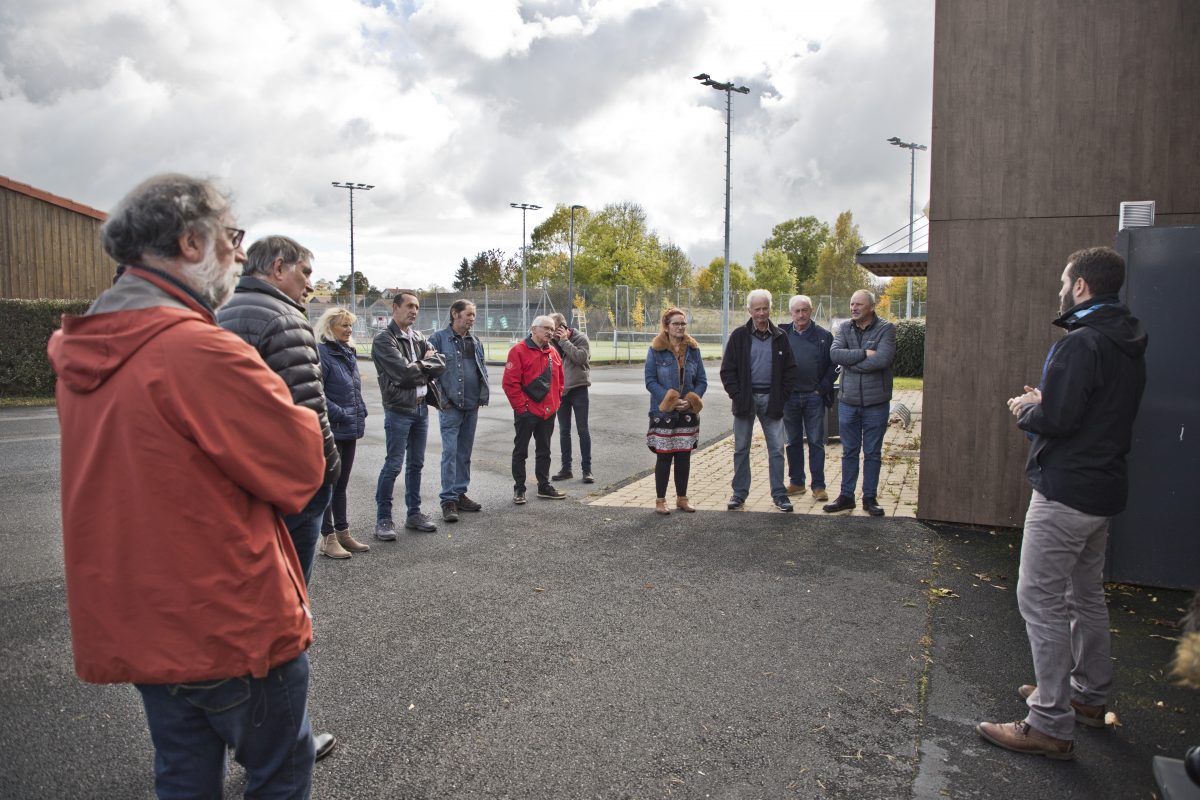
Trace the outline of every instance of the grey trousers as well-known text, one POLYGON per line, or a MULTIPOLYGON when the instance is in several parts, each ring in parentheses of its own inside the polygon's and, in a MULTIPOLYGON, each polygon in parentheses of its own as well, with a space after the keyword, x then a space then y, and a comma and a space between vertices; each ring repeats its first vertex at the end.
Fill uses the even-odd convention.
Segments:
POLYGON ((1105 705, 1113 673, 1110 655, 1109 617, 1103 589, 1103 574, 1109 518, 1089 515, 1048 499, 1034 490, 1025 520, 1017 592, 1017 600, 1031 646, 1037 689, 1028 699, 1029 712, 1025 721, 1040 732, 1059 739, 1074 739, 1074 716, 1070 700, 1089 705, 1105 705))

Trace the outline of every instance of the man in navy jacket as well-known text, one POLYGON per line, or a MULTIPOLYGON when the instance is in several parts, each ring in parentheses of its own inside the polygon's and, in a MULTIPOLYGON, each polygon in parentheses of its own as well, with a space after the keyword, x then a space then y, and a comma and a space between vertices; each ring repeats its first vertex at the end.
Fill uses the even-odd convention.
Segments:
POLYGON ((812 300, 804 294, 790 298, 789 306, 792 322, 782 324, 780 328, 786 336, 797 364, 796 382, 784 410, 784 421, 787 438, 786 447, 789 481, 787 492, 790 496, 806 492, 803 443, 807 437, 809 452, 809 470, 814 501, 828 500, 824 473, 825 455, 825 413, 832 401, 832 389, 835 373, 830 357, 833 335, 812 320, 812 300))

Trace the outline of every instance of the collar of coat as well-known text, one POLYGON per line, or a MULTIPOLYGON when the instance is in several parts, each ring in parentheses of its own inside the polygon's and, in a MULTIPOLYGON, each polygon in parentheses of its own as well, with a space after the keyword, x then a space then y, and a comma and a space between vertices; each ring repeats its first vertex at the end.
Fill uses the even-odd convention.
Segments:
MULTIPOLYGON (((768 319, 768 326, 767 331, 771 339, 772 338, 783 335, 783 331, 772 321, 768 319)), ((750 335, 754 335, 756 329, 753 318, 749 318, 744 326, 750 335)))
POLYGON ((545 353, 551 349, 549 342, 545 347, 539 347, 533 340, 531 335, 527 335, 523 343, 532 350, 545 353))
POLYGON ((275 298, 302 312, 307 316, 306 308, 297 302, 267 281, 254 275, 243 275, 239 280, 235 290, 235 294, 242 294, 250 292, 265 294, 275 298))
MULTIPOLYGON (((670 342, 669 335, 664 331, 660 331, 651 343, 651 347, 657 351, 667 351, 672 350, 670 342)), ((687 347, 699 350, 699 345, 695 339, 690 335, 685 333, 684 341, 687 347)))

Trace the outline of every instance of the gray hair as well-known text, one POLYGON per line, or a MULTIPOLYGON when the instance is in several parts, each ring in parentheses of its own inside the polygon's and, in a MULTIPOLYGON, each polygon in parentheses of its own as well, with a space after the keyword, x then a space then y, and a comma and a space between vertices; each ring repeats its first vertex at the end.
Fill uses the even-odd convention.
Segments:
POLYGON ((851 297, 852 301, 854 296, 861 294, 865 295, 868 299, 869 302, 872 307, 876 306, 877 300, 873 292, 866 289, 861 289, 854 292, 851 297))
POLYGON ((532 320, 530 324, 530 328, 539 327, 539 325, 548 325, 553 328, 554 326, 554 322, 551 316, 547 315, 539 315, 532 320))
POLYGON ((314 333, 319 341, 331 342, 336 340, 331 331, 333 324, 344 319, 348 319, 352 325, 357 316, 345 308, 336 306, 328 309, 321 315, 314 326, 314 333))
POLYGON ((196 232, 212 246, 222 226, 222 216, 229 210, 230 202, 211 181, 175 173, 166 173, 149 178, 130 191, 118 204, 102 227, 102 238, 105 251, 120 264, 137 263, 146 255, 167 259, 180 258, 179 239, 189 232, 196 232))
POLYGON ((791 297, 788 304, 789 312, 794 310, 796 306, 802 303, 807 303, 811 309, 812 305, 812 301, 810 297, 805 295, 798 294, 791 297))
POLYGON ((556 326, 567 327, 567 321, 565 317, 562 313, 556 312, 549 315, 556 326))
POLYGON ((770 291, 765 289, 754 289, 748 293, 746 300, 746 309, 749 310, 755 301, 761 299, 765 299, 770 307, 772 303, 772 296, 770 291))
POLYGON ((291 238, 280 235, 271 235, 258 240, 247 250, 247 261, 243 269, 243 275, 270 275, 272 266, 278 257, 286 264, 312 263, 313 253, 291 238))

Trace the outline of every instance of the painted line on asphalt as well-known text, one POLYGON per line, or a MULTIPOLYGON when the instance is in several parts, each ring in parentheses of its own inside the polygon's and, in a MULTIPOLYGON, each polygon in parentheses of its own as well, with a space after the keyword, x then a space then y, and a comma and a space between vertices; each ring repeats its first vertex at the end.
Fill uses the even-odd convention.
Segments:
POLYGON ((50 440, 55 440, 60 439, 60 434, 48 434, 50 435, 21 437, 0 437, 0 444, 50 440))

